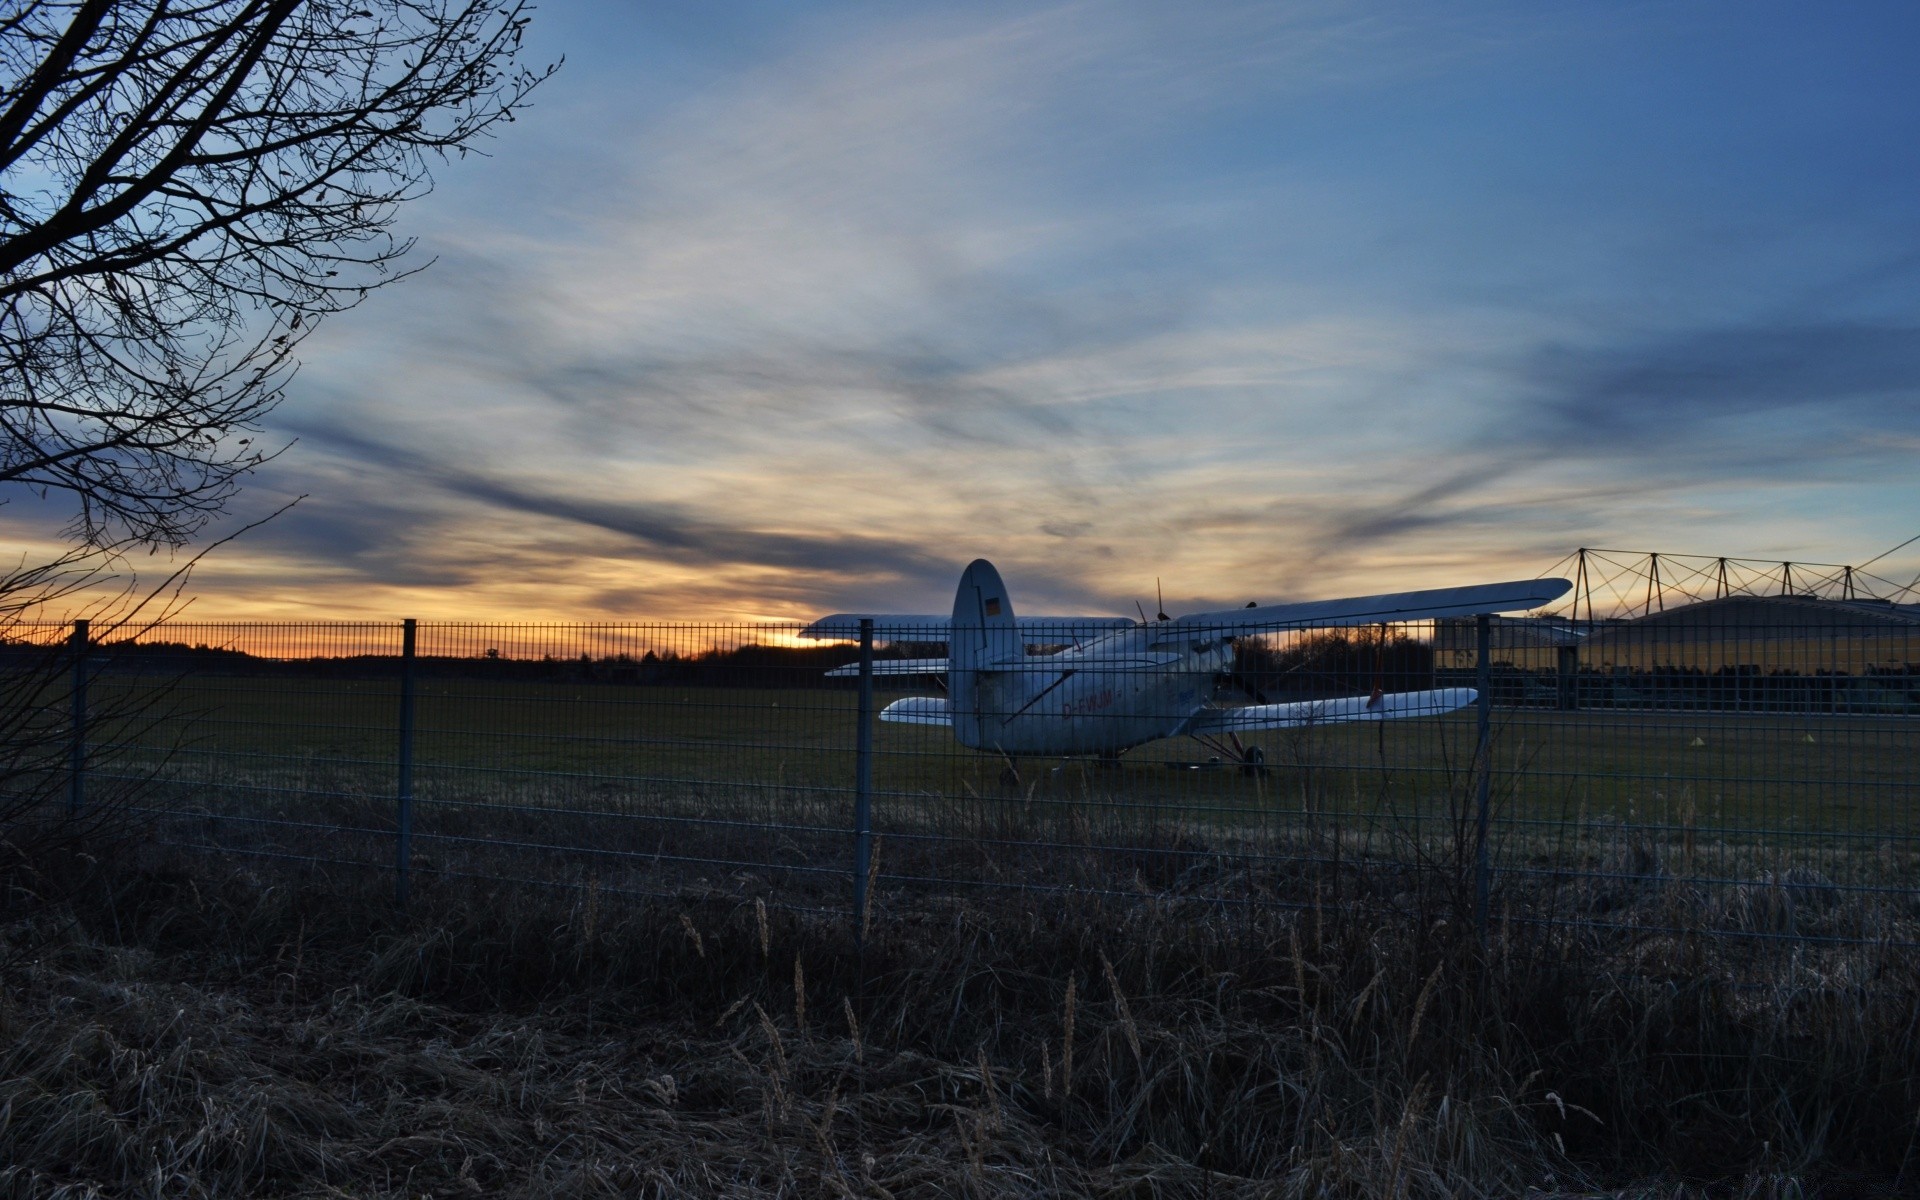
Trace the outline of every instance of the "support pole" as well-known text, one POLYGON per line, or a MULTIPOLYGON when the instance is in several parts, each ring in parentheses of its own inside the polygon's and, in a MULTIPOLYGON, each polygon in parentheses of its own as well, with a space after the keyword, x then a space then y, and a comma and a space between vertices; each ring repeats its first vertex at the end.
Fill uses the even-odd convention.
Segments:
POLYGON ((68 795, 68 817, 77 818, 83 810, 85 798, 85 767, 88 714, 87 677, 86 669, 90 645, 90 621, 83 618, 74 621, 69 643, 72 673, 70 711, 70 763, 68 795))
POLYGON ((1586 599, 1589 627, 1593 624, 1594 619, 1587 559, 1588 549, 1582 546, 1578 552, 1578 562, 1572 608, 1573 619, 1577 622, 1579 618, 1579 606, 1582 598, 1586 599))
POLYGON ((395 897, 397 906, 404 910, 409 904, 413 792, 413 762, 415 719, 415 670, 417 625, 414 618, 403 620, 403 632, 397 766, 397 819, 395 897))
POLYGON ((1489 841, 1491 763, 1491 616, 1481 613, 1477 619, 1477 763, 1478 767, 1475 824, 1475 927, 1481 937, 1485 937, 1488 925, 1491 866, 1489 841))
POLYGON ((857 717, 855 809, 854 814, 855 851, 854 862, 854 920, 857 945, 863 947, 869 902, 868 887, 872 850, 871 816, 873 752, 873 671, 874 629, 872 618, 862 618, 860 622, 860 648, 857 717))

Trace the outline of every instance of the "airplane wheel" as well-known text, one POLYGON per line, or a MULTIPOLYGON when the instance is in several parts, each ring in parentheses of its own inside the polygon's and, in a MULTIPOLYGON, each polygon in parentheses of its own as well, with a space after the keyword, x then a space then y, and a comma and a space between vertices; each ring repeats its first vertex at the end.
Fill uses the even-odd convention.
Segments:
POLYGON ((1249 775, 1265 776, 1266 771, 1264 750, 1257 746, 1253 746, 1246 749, 1242 762, 1242 771, 1249 775))

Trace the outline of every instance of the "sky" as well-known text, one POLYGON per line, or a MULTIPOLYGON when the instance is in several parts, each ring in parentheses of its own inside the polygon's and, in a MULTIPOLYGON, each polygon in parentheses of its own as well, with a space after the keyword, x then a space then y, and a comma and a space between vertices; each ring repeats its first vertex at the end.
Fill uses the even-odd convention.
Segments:
MULTIPOLYGON (((842 610, 944 612, 966 561, 994 559, 1023 611, 1130 613, 1162 583, 1170 611, 1536 576, 1578 546, 1858 563, 1920 531, 1920 270, 1920 7, 1903 3, 1429 3, 615 4, 549 0, 535 16, 530 54, 566 64, 482 156, 449 164, 401 220, 432 267, 321 327, 266 434, 288 448, 254 479, 225 530, 304 495, 294 509, 211 554, 193 578, 194 612, 205 619, 783 620, 842 610)), ((1903 582, 1920 571, 1913 546, 1873 568, 1903 582)))

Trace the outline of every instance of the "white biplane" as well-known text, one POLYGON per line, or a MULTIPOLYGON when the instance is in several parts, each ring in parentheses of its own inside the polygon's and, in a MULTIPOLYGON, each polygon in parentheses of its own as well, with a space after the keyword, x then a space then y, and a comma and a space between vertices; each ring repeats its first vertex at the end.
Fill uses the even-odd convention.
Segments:
MULTIPOLYGON (((1446 688, 1295 702, 1222 705, 1215 700, 1216 680, 1234 670, 1238 637, 1287 631, 1511 612, 1536 608, 1562 596, 1573 586, 1565 579, 1540 579, 1198 613, 1155 621, 1080 617, 1017 618, 1000 575, 987 560, 975 560, 962 574, 951 617, 892 614, 836 614, 813 621, 800 634, 817 640, 859 639, 862 620, 871 620, 875 640, 947 642, 946 658, 874 659, 874 675, 945 676, 946 696, 914 696, 890 703, 878 716, 885 723, 949 727, 961 745, 1005 756, 1093 756, 1110 759, 1146 742, 1189 735, 1230 759, 1256 769, 1264 760, 1259 748, 1241 744, 1239 734, 1328 723, 1408 718, 1454 712, 1478 699, 1473 688, 1446 688)), ((856 662, 828 672, 843 677, 860 673, 856 662)))

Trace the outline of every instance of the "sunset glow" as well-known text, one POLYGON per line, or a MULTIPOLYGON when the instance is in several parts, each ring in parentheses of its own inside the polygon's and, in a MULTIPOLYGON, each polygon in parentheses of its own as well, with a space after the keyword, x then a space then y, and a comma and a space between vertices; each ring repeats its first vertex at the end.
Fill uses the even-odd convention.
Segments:
MULTIPOLYGON (((208 620, 791 621, 839 610, 945 611, 964 563, 992 557, 1024 611, 1132 613, 1161 580, 1170 611, 1532 576, 1581 544, 1854 563, 1920 531, 1920 249, 1920 95, 1909 75, 1920 15, 1911 5, 1296 4, 980 6, 604 6, 555 0, 534 21, 534 55, 568 62, 486 157, 451 163, 404 220, 431 268, 322 328, 268 434, 289 448, 257 475, 225 530, 305 495, 293 510, 211 555, 194 574, 191 613, 208 620)), ((17 554, 54 541, 60 502, 16 493, 3 509, 17 554)), ((1920 571, 1911 551, 1876 568, 1899 580, 1920 571)), ((156 582, 165 556, 130 564, 156 582)))

